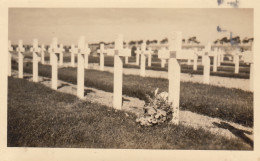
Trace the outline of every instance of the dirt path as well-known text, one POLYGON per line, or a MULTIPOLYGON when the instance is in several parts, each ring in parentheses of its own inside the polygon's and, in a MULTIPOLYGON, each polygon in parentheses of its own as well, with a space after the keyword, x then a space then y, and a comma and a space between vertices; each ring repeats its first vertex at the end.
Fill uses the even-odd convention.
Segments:
MULTIPOLYGON (((248 146, 253 144, 253 128, 245 127, 241 125, 231 122, 226 121, 216 118, 214 118, 198 114, 188 111, 180 111, 180 124, 198 129, 201 128, 214 134, 223 136, 227 138, 239 138, 246 142, 248 146)), ((89 101, 94 103, 98 103, 106 106, 112 108, 113 93, 107 92, 93 88, 85 87, 85 95, 83 100, 89 101)), ((137 98, 130 97, 123 95, 123 103, 122 110, 130 112, 138 115, 142 112, 142 108, 145 102, 137 98)), ((58 80, 58 92, 62 92, 71 94, 76 95, 77 91, 77 86, 73 84, 58 80)), ((39 82, 50 88, 51 88, 51 79, 46 77, 39 77, 39 82)), ((24 77, 30 81, 32 81, 32 74, 24 73, 24 77)), ((17 78, 18 72, 16 71, 12 71, 12 76, 17 78)))

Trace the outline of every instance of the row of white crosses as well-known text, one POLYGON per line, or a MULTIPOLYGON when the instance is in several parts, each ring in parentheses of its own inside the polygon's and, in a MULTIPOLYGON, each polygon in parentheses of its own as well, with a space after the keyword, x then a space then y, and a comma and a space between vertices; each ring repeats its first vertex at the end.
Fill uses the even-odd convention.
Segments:
MULTIPOLYGON (((38 67, 39 55, 41 52, 41 61, 43 65, 44 63, 44 53, 45 49, 43 44, 40 49, 38 46, 38 40, 36 39, 34 39, 33 43, 33 47, 29 50, 33 53, 33 80, 34 82, 38 82, 38 67)), ((23 42, 24 41, 20 40, 18 42, 18 48, 16 50, 18 53, 18 78, 23 78, 23 63, 25 48, 23 46, 23 42)), ((11 41, 9 41, 9 54, 8 58, 9 62, 8 72, 8 76, 11 76, 11 56, 10 51, 13 51, 13 49, 11 45, 11 41)))
MULTIPOLYGON (((82 99, 84 98, 84 69, 87 68, 88 68, 88 56, 90 53, 90 49, 89 49, 87 44, 85 44, 85 37, 81 36, 78 42, 78 46, 76 49, 74 45, 73 44, 71 49, 72 57, 74 57, 74 54, 77 54, 78 58, 77 75, 77 96, 82 99)), ((51 60, 52 70, 52 89, 57 90, 58 78, 58 54, 61 54, 63 51, 63 47, 61 44, 58 48, 58 42, 57 38, 53 38, 52 43, 50 46, 49 51, 51 56, 52 62, 51 60)))

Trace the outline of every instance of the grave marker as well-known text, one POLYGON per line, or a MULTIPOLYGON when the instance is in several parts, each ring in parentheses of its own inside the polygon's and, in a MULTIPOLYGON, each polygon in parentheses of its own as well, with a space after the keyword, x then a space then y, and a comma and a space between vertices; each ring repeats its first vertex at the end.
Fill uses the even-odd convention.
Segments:
POLYGON ((88 58, 90 54, 91 51, 88 44, 86 42, 84 52, 84 60, 85 66, 84 64, 85 69, 88 69, 88 62, 89 64, 88 58))
POLYGON ((217 65, 218 67, 221 66, 221 51, 219 47, 217 50, 217 65))
POLYGON ((87 52, 87 47, 85 43, 85 37, 83 36, 81 36, 78 42, 78 60, 77 77, 77 96, 82 99, 84 98, 84 76, 85 72, 84 71, 85 67, 83 66, 85 66, 84 59, 84 55, 86 55, 88 51, 87 52))
POLYGON ((38 46, 38 41, 39 40, 35 39, 33 41, 33 46, 34 47, 30 48, 30 52, 34 53, 33 54, 33 82, 38 82, 38 63, 39 57, 38 55, 40 51, 40 48, 38 46))
POLYGON ((151 67, 152 59, 152 49, 150 48, 148 48, 148 67, 151 67))
POLYGON ((43 44, 42 44, 40 49, 41 53, 41 63, 44 64, 45 64, 45 50, 46 50, 43 44))
POLYGON ((23 78, 23 63, 24 55, 23 55, 25 51, 25 48, 23 46, 23 42, 24 41, 20 40, 19 39, 17 51, 18 53, 18 60, 19 58, 18 63, 19 69, 18 78, 23 78))
POLYGON ((51 60, 52 70, 52 89, 57 90, 58 78, 58 54, 62 53, 61 52, 60 48, 58 46, 58 40, 57 38, 53 38, 52 40, 52 44, 51 44, 49 49, 48 49, 50 53, 50 55, 52 62, 51 60))
POLYGON ((193 66, 193 70, 196 71, 197 71, 197 67, 198 55, 197 54, 198 50, 196 47, 194 50, 194 55, 193 66))
POLYGON ((172 105, 173 111, 173 116, 172 123, 178 125, 179 123, 179 110, 180 90, 180 84, 181 68, 179 63, 176 59, 193 59, 194 57, 194 52, 190 50, 182 50, 182 33, 180 32, 173 32, 168 39, 169 41, 169 47, 167 51, 165 48, 160 49, 158 53, 158 57, 162 59, 169 59, 168 64, 168 72, 169 88, 169 92, 168 101, 173 104, 172 105))
POLYGON ((60 60, 59 61, 59 65, 62 66, 63 64, 63 52, 65 51, 63 45, 64 44, 60 44, 59 46, 60 52, 59 56, 60 60))
POLYGON ((101 54, 100 55, 100 71, 104 71, 104 54, 106 51, 104 47, 104 46, 103 42, 101 45, 100 43, 100 48, 101 49, 97 50, 97 53, 101 54))
POLYGON ((234 73, 237 74, 239 73, 239 51, 238 50, 234 50, 232 53, 235 65, 235 69, 234 73))
POLYGON ((217 56, 218 58, 218 53, 215 47, 213 51, 214 52, 209 52, 213 54, 210 55, 213 56, 213 72, 217 72, 217 58, 218 60, 217 56))
POLYGON ((77 51, 77 49, 76 49, 74 44, 72 44, 70 50, 69 51, 71 54, 71 67, 75 67, 75 55, 77 51))
POLYGON ((203 57, 203 67, 204 65, 203 74, 203 83, 205 84, 209 84, 210 74, 210 61, 209 54, 211 51, 211 43, 208 43, 208 44, 205 48, 204 50, 205 54, 203 57))
POLYGON ((131 56, 131 50, 129 49, 124 49, 123 46, 123 37, 122 35, 118 35, 117 39, 115 41, 115 49, 107 49, 107 54, 113 56, 114 56, 114 82, 113 93, 114 91, 113 98, 113 107, 116 109, 121 109, 122 105, 122 90, 123 68, 123 64, 121 59, 120 56, 126 57, 127 56, 131 56))
POLYGON ((9 39, 8 46, 8 76, 11 76, 12 64, 11 65, 12 59, 11 51, 13 51, 13 48, 11 44, 11 42, 9 39))
POLYGON ((141 52, 140 48, 138 46, 135 52, 136 54, 136 65, 140 66, 139 65, 139 61, 141 60, 139 60, 141 52))
POLYGON ((164 59, 160 57, 163 57, 161 56, 163 52, 164 54, 166 52, 166 48, 163 47, 162 49, 158 51, 158 58, 160 58, 161 58, 161 63, 161 68, 164 68, 166 63, 166 59, 164 59))
POLYGON ((141 61, 140 72, 140 76, 145 77, 145 72, 146 60, 146 56, 144 56, 150 54, 148 52, 150 51, 146 50, 146 43, 142 43, 141 48, 141 61))

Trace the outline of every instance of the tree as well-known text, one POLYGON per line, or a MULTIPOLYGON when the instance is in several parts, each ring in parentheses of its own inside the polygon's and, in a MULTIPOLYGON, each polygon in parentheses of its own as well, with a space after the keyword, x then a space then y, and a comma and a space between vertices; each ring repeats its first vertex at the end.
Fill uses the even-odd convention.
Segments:
POLYGON ((143 40, 141 40, 137 42, 140 46, 143 42, 143 40))
POLYGON ((216 44, 221 41, 218 39, 216 40, 212 43, 216 44))
POLYGON ((190 43, 192 42, 198 44, 201 42, 198 41, 196 36, 192 36, 194 37, 191 37, 187 40, 189 44, 190 43))
POLYGON ((135 41, 131 41, 127 44, 131 45, 135 45, 137 43, 135 41))
POLYGON ((225 43, 229 43, 231 41, 226 37, 222 37, 224 38, 220 39, 220 43, 222 44, 225 43))
POLYGON ((165 38, 159 42, 162 44, 164 44, 168 43, 168 38, 165 38))

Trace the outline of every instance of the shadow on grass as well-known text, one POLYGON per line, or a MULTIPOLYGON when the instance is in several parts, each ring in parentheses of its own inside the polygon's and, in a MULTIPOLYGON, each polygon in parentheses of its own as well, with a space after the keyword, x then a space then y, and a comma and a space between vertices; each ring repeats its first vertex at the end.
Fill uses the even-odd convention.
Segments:
POLYGON ((85 89, 84 92, 84 96, 88 95, 90 93, 96 93, 94 91, 89 89, 85 89))
POLYGON ((66 86, 70 86, 70 85, 66 83, 62 83, 61 85, 56 88, 58 89, 62 88, 66 86))
POLYGON ((219 123, 213 122, 213 125, 217 126, 217 127, 229 130, 229 131, 237 137, 241 139, 252 147, 253 147, 253 143, 254 144, 252 140, 245 135, 245 134, 249 134, 249 135, 253 133, 248 131, 247 131, 235 128, 235 127, 225 122, 220 122, 220 125, 219 123))

